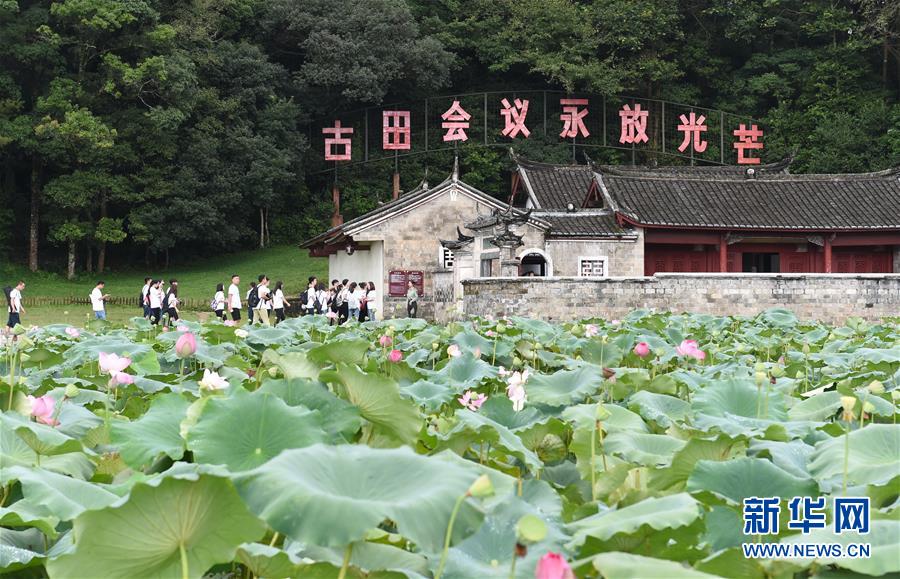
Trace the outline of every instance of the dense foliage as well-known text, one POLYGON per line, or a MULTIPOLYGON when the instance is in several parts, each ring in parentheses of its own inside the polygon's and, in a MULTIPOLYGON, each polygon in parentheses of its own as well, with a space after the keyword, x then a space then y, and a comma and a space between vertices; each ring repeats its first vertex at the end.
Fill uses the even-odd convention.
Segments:
POLYGON ((275 328, 190 323, 164 334, 137 317, 128 328, 51 326, 19 331, 19 341, 5 349, 0 424, 0 572, 61 577, 201 576, 208 571, 231 577, 534 577, 536 564, 568 560, 580 577, 599 572, 605 577, 802 577, 840 569, 873 577, 900 572, 898 502, 900 348, 897 323, 871 325, 855 319, 840 327, 800 322, 786 310, 770 310, 753 319, 635 312, 620 321, 555 325, 532 320, 480 320, 437 327, 416 319, 329 327, 324 317, 293 318, 275 328), (833 535, 829 527, 804 535, 782 523, 778 535, 743 537, 740 504, 745 497, 781 497, 782 509, 797 496, 870 496, 872 503, 870 533, 833 535), (746 541, 866 541, 873 547, 869 559, 744 560, 739 544, 746 541))
MULTIPOLYGON (((774 129, 766 145, 775 153, 797 152, 796 171, 839 172, 881 169, 900 161, 900 4, 883 0, 551 0, 270 0, 0 0, 0 251, 35 268, 43 263, 59 269, 105 269, 108 250, 116 264, 135 258, 153 259, 195 253, 266 244, 270 236, 290 240, 322 228, 329 212, 326 182, 306 175, 307 120, 345 108, 409 100, 432 94, 493 89, 542 88, 632 94, 714 107, 760 118, 774 129)), ((349 218, 388 196, 390 167, 375 165, 344 177, 344 213, 349 218)), ((495 150, 463 151, 464 171, 473 184, 499 195, 505 193, 508 158, 495 150)), ((549 161, 566 158, 564 146, 528 142, 531 154, 549 161)), ((425 158, 404 161, 408 181, 421 175, 425 158)), ((428 158, 431 168, 447 166, 449 158, 428 158)))

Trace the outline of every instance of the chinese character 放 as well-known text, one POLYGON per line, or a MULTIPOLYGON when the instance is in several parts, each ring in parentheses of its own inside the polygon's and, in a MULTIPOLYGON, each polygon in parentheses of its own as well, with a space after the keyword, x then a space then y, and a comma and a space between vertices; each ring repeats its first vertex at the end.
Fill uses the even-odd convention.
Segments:
POLYGON ((678 148, 679 152, 684 152, 690 144, 695 152, 702 153, 707 149, 708 143, 702 139, 702 133, 707 131, 704 114, 697 117, 695 112, 690 112, 688 116, 680 115, 681 124, 677 126, 678 130, 684 133, 683 141, 678 148))
POLYGON ((336 120, 333 127, 326 127, 322 129, 322 134, 333 136, 325 138, 325 161, 347 161, 351 160, 351 139, 342 135, 352 135, 355 130, 351 127, 342 127, 340 121, 336 120), (343 147, 343 151, 339 153, 335 151, 335 147, 343 147))
POLYGON ((864 534, 869 532, 870 507, 870 497, 836 497, 834 500, 834 533, 839 534, 845 531, 856 531, 859 533, 864 534))
POLYGON ((469 128, 469 121, 472 116, 462 108, 458 100, 454 100, 451 106, 441 117, 444 121, 441 127, 448 130, 443 137, 443 142, 456 141, 464 141, 469 140, 465 131, 469 128))
POLYGON ((789 503, 790 515, 790 519, 787 525, 789 529, 797 530, 801 530, 803 534, 808 534, 812 528, 826 528, 826 517, 824 512, 816 512, 825 510, 825 497, 820 497, 814 500, 812 497, 798 497, 791 498, 789 503))
POLYGON ((383 150, 410 150, 411 146, 411 138, 410 111, 383 111, 383 150))
POLYGON ((744 523, 743 534, 753 534, 757 535, 778 534, 779 528, 780 499, 776 497, 758 498, 760 497, 748 497, 743 499, 743 517, 744 523))
POLYGON ((745 124, 740 124, 738 129, 734 130, 733 135, 739 139, 733 143, 733 147, 737 150, 737 164, 760 164, 760 159, 757 157, 749 157, 745 156, 745 150, 763 149, 764 145, 760 140, 763 135, 763 131, 759 129, 756 124, 751 124, 751 128, 747 129, 745 124))
POLYGON ((504 118, 504 128, 501 133, 504 136, 514 138, 521 132, 526 139, 530 136, 530 130, 524 125, 527 114, 529 103, 527 99, 523 100, 518 98, 514 100, 513 105, 505 98, 501 102, 502 106, 500 113, 504 118))
POLYGON ((646 128, 649 111, 641 110, 641 105, 636 103, 633 111, 628 104, 625 104, 619 112, 621 123, 621 129, 619 142, 623 144, 645 143, 649 140, 646 132, 646 128))
POLYGON ((573 138, 579 135, 586 138, 590 134, 583 121, 584 117, 588 114, 588 108, 579 109, 580 106, 587 106, 589 99, 570 98, 572 99, 560 99, 560 104, 562 107, 562 113, 560 117, 564 124, 560 137, 565 138, 573 138))

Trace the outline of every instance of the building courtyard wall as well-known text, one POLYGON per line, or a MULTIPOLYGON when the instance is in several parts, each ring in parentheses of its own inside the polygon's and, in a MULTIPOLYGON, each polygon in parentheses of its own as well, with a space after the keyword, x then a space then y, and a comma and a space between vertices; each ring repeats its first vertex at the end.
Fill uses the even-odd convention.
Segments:
POLYGON ((644 240, 643 230, 638 229, 636 237, 631 239, 590 240, 548 239, 546 243, 546 251, 552 258, 554 265, 554 275, 564 277, 576 277, 580 275, 579 268, 579 258, 584 257, 607 257, 607 276, 642 276, 644 269, 644 240))

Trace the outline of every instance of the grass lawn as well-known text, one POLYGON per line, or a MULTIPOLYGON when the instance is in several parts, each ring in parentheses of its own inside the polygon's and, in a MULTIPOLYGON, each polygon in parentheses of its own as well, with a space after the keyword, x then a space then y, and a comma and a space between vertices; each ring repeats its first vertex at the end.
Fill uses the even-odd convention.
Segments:
MULTIPOLYGON (((24 303, 28 310, 29 297, 86 297, 94 287, 97 278, 102 278, 106 283, 106 291, 113 296, 136 297, 142 286, 144 276, 158 277, 167 280, 175 277, 179 282, 179 296, 184 299, 212 299, 217 283, 230 284, 230 274, 237 273, 242 277, 241 285, 246 290, 251 279, 255 280, 259 274, 265 273, 272 281, 282 280, 285 284, 285 294, 297 295, 305 288, 308 276, 315 275, 324 280, 327 275, 327 258, 310 258, 307 252, 294 246, 279 246, 270 248, 215 256, 188 264, 173 265, 169 270, 146 271, 142 269, 109 270, 100 275, 82 273, 76 280, 68 281, 63 274, 43 272, 32 273, 22 266, 0 263, 0 286, 13 285, 19 279, 25 279, 24 303)), ((35 315, 39 314, 39 308, 35 308, 35 315)), ((89 313, 89 308, 83 308, 89 313)))
MULTIPOLYGON (((90 306, 84 305, 55 306, 43 305, 29 307, 26 302, 26 311, 22 316, 22 322, 24 326, 44 326, 50 324, 66 324, 78 327, 84 327, 87 322, 94 318, 90 306)), ((114 325, 126 325, 132 317, 140 316, 141 312, 136 307, 116 306, 107 306, 107 319, 114 325)), ((181 318, 193 321, 206 321, 212 319, 213 312, 181 311, 181 318)), ((242 310, 242 323, 246 323, 246 312, 242 310)), ((6 318, 4 317, 1 323, 5 324, 6 318)))

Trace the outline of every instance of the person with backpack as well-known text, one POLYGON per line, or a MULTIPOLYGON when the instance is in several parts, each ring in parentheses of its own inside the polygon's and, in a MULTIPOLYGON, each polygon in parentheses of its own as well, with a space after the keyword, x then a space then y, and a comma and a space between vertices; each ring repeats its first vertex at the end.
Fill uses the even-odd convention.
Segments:
POLYGON ((8 309, 8 320, 6 326, 7 334, 17 325, 21 323, 21 314, 25 312, 25 308, 22 304, 22 292, 26 286, 24 280, 19 280, 15 287, 4 287, 4 293, 6 297, 8 309))
POLYGON ((176 279, 170 279, 170 286, 163 300, 162 307, 166 317, 165 327, 169 327, 173 321, 177 322, 180 318, 179 317, 178 307, 179 301, 177 296, 178 292, 178 283, 176 279))
POLYGON ((323 284, 317 282, 316 291, 316 305, 315 314, 325 314, 330 306, 330 298, 323 284))
POLYGON ((91 303, 95 319, 102 320, 106 320, 105 301, 109 298, 109 294, 104 294, 105 282, 101 280, 97 282, 96 286, 91 292, 89 296, 91 303))
POLYGON ((314 275, 308 278, 308 285, 306 289, 300 296, 302 315, 312 315, 316 313, 319 308, 316 300, 317 296, 316 285, 317 281, 314 275))
POLYGON ((349 285, 349 280, 345 278, 342 281, 340 285, 342 287, 341 296, 341 303, 338 310, 338 325, 343 323, 349 318, 349 305, 348 301, 350 292, 349 285))
POLYGON ((216 291, 210 305, 216 315, 216 317, 224 321, 226 319, 225 310, 227 304, 224 289, 224 284, 220 283, 216 287, 216 291))
POLYGON ((249 290, 248 290, 246 295, 247 305, 248 323, 253 325, 254 321, 254 313, 253 315, 254 306, 250 302, 251 296, 255 294, 255 292, 257 285, 257 281, 251 281, 249 290))
POLYGON ((228 290, 228 305, 231 312, 232 321, 236 322, 241 319, 241 310, 242 306, 241 302, 239 285, 240 283, 240 277, 236 274, 231 275, 231 284, 228 290))
POLYGON ((161 320, 162 315, 163 293, 161 288, 162 280, 151 280, 147 295, 147 301, 150 313, 149 318, 152 324, 158 325, 161 320))
POLYGON ((262 274, 258 277, 259 281, 253 293, 252 291, 247 303, 253 303, 254 323, 260 322, 266 325, 270 325, 269 316, 269 311, 271 308, 271 293, 268 287, 269 281, 266 275, 262 274))
POLYGON ((147 296, 152 278, 148 277, 144 277, 144 284, 141 290, 138 303, 141 308, 145 319, 150 317, 150 308, 147 296))
POLYGON ((272 296, 272 305, 275 315, 275 325, 286 319, 285 312, 285 306, 290 307, 290 303, 285 298, 283 290, 283 281, 279 281, 276 282, 272 296))

